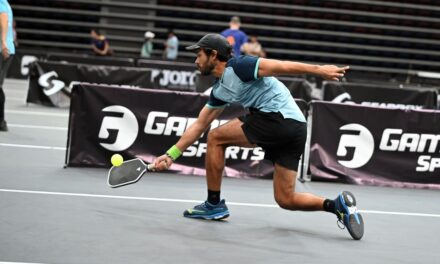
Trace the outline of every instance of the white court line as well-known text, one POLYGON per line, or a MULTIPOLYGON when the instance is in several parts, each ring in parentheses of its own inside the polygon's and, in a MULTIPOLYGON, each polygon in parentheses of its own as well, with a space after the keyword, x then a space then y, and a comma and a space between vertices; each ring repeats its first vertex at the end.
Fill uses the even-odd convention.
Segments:
POLYGON ((30 145, 14 144, 4 143, 0 143, 0 146, 7 147, 25 148, 35 149, 39 149, 56 150, 60 150, 64 151, 67 149, 64 147, 60 147, 46 146, 30 145))
POLYGON ((414 216, 431 217, 435 217, 440 218, 440 214, 433 214, 419 213, 415 213, 397 212, 380 211, 372 210, 359 210, 360 212, 374 214, 380 214, 395 215, 414 216))
POLYGON ((8 89, 4 90, 4 91, 7 96, 10 93, 16 93, 27 94, 28 91, 24 89, 23 90, 17 89, 8 89))
POLYGON ((28 111, 12 110, 5 110, 5 113, 12 114, 32 115, 50 116, 64 117, 68 117, 70 115, 67 113, 57 113, 43 112, 31 111, 33 110, 28 111))
POLYGON ((62 130, 66 131, 68 129, 65 127, 60 127, 46 126, 28 125, 16 124, 12 124, 8 123, 8 127, 24 128, 39 129, 57 130, 62 130))
POLYGON ((11 82, 20 83, 18 82, 23 83, 27 83, 28 81, 28 79, 24 79, 10 78, 6 78, 5 81, 6 83, 11 82))
MULTIPOLYGON (((175 199, 163 198, 141 197, 125 196, 103 195, 96 194, 74 193, 58 192, 36 191, 25 190, 7 189, 0 189, 0 192, 16 193, 35 194, 49 195, 68 196, 82 197, 97 198, 122 199, 129 200, 141 200, 146 201, 167 202, 192 203, 200 203, 203 201, 197 200, 175 199)), ((359 212, 369 214, 397 215, 406 216, 431 217, 440 218, 440 214, 415 213, 405 212, 391 212, 387 211, 367 210, 359 210, 359 212)), ((253 207, 274 208, 279 208, 279 205, 269 204, 243 203, 235 202, 228 202, 228 205, 239 206, 253 207)))
POLYGON ((7 95, 6 101, 16 101, 25 102, 26 98, 22 97, 24 98, 18 97, 8 97, 7 95))
POLYGON ((42 263, 37 263, 23 262, 0 262, 0 264, 44 264, 42 263))

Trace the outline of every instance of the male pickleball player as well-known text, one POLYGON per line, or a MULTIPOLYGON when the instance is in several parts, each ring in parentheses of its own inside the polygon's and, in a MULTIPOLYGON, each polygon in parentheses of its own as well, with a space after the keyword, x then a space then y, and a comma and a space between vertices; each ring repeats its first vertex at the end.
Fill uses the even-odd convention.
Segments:
POLYGON ((265 150, 265 159, 271 160, 274 165, 273 179, 275 200, 281 208, 292 210, 315 211, 323 210, 336 214, 339 222, 346 226, 353 239, 360 239, 363 235, 363 220, 356 208, 356 200, 350 192, 344 191, 333 200, 316 196, 312 194, 295 192, 295 182, 299 161, 304 149, 307 128, 305 118, 285 85, 273 76, 291 74, 315 74, 327 80, 338 81, 349 67, 339 67, 332 65, 323 66, 260 58, 249 56, 231 57, 231 46, 224 37, 218 34, 207 34, 194 45, 186 48, 197 53, 196 65, 202 75, 213 74, 217 79, 214 84, 207 104, 202 108, 197 119, 184 133, 175 145, 153 162, 158 170, 165 170, 191 145, 208 129, 212 121, 218 117, 229 103, 239 103, 250 110, 246 116, 233 119, 209 132, 207 142, 206 165, 208 196, 206 201, 184 212, 184 217, 207 219, 223 219, 230 215, 224 199, 220 200, 221 181, 225 163, 225 149, 229 146, 251 147, 260 146, 265 150))

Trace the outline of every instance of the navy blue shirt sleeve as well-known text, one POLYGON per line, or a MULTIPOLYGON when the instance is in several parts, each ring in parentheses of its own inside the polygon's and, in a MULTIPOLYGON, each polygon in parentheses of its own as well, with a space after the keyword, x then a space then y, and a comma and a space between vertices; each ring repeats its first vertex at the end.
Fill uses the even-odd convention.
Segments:
POLYGON ((228 66, 232 67, 235 74, 239 77, 241 81, 246 82, 252 81, 257 79, 259 77, 257 76, 258 70, 258 62, 259 58, 258 57, 242 55, 243 56, 229 60, 227 66, 228 66))
POLYGON ((219 108, 227 106, 228 103, 216 98, 213 93, 214 91, 214 89, 212 89, 210 95, 210 97, 206 105, 210 108, 219 108))

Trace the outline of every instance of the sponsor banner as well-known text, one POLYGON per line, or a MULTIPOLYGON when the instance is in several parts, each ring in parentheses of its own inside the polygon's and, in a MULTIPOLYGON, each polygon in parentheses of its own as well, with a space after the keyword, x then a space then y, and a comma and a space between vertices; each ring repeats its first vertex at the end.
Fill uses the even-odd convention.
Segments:
POLYGON ((31 64, 27 102, 42 104, 51 106, 66 107, 70 105, 70 95, 73 85, 82 82, 112 84, 123 86, 139 87, 148 85, 152 72, 145 69, 111 66, 103 66, 80 64, 74 64, 58 62, 49 62, 37 61, 31 64))
MULTIPOLYGON (((127 159, 138 157, 148 162, 152 162, 155 157, 161 155, 178 140, 183 133, 196 119, 201 109, 207 102, 209 96, 197 93, 143 89, 126 88, 83 84, 74 85, 71 102, 66 162, 67 166, 82 166, 109 167, 111 154, 120 153, 127 159)), ((227 160, 224 175, 234 177, 257 177, 268 178, 272 177, 273 168, 271 162, 263 159, 265 154, 261 148, 250 148, 228 147, 226 151, 227 160)), ((207 132, 200 139, 187 149, 171 168, 174 173, 205 175, 204 162, 207 132)), ((213 122, 210 129, 215 128, 233 118, 245 114, 243 107, 233 105, 225 109, 219 119, 213 122)))
POLYGON ((31 69, 27 102, 42 104, 60 107, 68 106, 70 103, 70 92, 74 84, 82 82, 112 85, 118 85, 124 87, 144 87, 158 89, 165 89, 189 91, 195 91, 197 73, 195 70, 191 71, 176 70, 156 69, 133 67, 124 67, 67 63, 55 62, 47 62, 37 61, 31 64, 31 69))
POLYGON ((27 79, 29 74, 30 68, 29 70, 29 65, 33 62, 41 59, 44 58, 45 54, 41 52, 36 52, 30 51, 24 52, 24 53, 18 50, 15 53, 7 74, 7 78, 22 79, 27 79))
MULTIPOLYGON (((211 75, 205 76, 199 74, 194 63, 176 62, 166 61, 160 60, 142 59, 138 59, 136 63, 138 67, 154 69, 155 71, 153 75, 160 79, 165 83, 169 82, 170 77, 178 74, 186 76, 195 76, 193 85, 195 86, 195 91, 200 92, 204 92, 211 87, 215 80, 215 77, 211 75)), ((170 85, 175 85, 174 83, 170 85)))
POLYGON ((440 112, 433 110, 410 110, 378 108, 355 105, 320 102, 312 102, 313 116, 311 139, 310 166, 313 180, 333 181, 358 184, 405 187, 440 189, 440 125, 440 112))
MULTIPOLYGON (((150 61, 144 61, 141 67, 125 67, 83 64, 77 64, 61 62, 47 61, 34 61, 30 66, 28 95, 27 102, 48 105, 46 106, 65 107, 70 106, 70 94, 74 84, 81 82, 109 85, 118 85, 122 87, 143 87, 156 89, 160 89, 203 92, 212 86, 215 79, 211 76, 202 76, 195 69, 194 65, 187 63, 179 63, 173 64, 169 62, 158 61, 154 62, 150 61)), ((294 97, 310 100, 309 96, 307 96, 308 90, 302 79, 285 78, 281 80, 289 86, 289 84, 298 83, 293 86, 296 88, 290 88, 294 97)))
POLYGON ((323 86, 323 100, 339 103, 354 103, 369 106, 389 108, 408 109, 437 109, 437 91, 434 89, 409 88, 411 87, 403 88, 389 86, 354 83, 346 83, 326 82, 323 86))

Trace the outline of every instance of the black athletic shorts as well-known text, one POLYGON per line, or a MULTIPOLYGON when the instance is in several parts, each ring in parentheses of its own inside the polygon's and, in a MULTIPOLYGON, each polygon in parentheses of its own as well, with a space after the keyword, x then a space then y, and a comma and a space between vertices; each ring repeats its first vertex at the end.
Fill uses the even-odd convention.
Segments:
POLYGON ((268 113, 259 111, 255 109, 250 109, 250 113, 239 118, 243 123, 242 128, 246 137, 250 143, 255 144, 263 148, 265 152, 265 158, 286 168, 297 171, 300 158, 303 153, 305 145, 307 133, 307 124, 293 119, 285 119, 280 112, 274 113, 275 112, 268 113))

